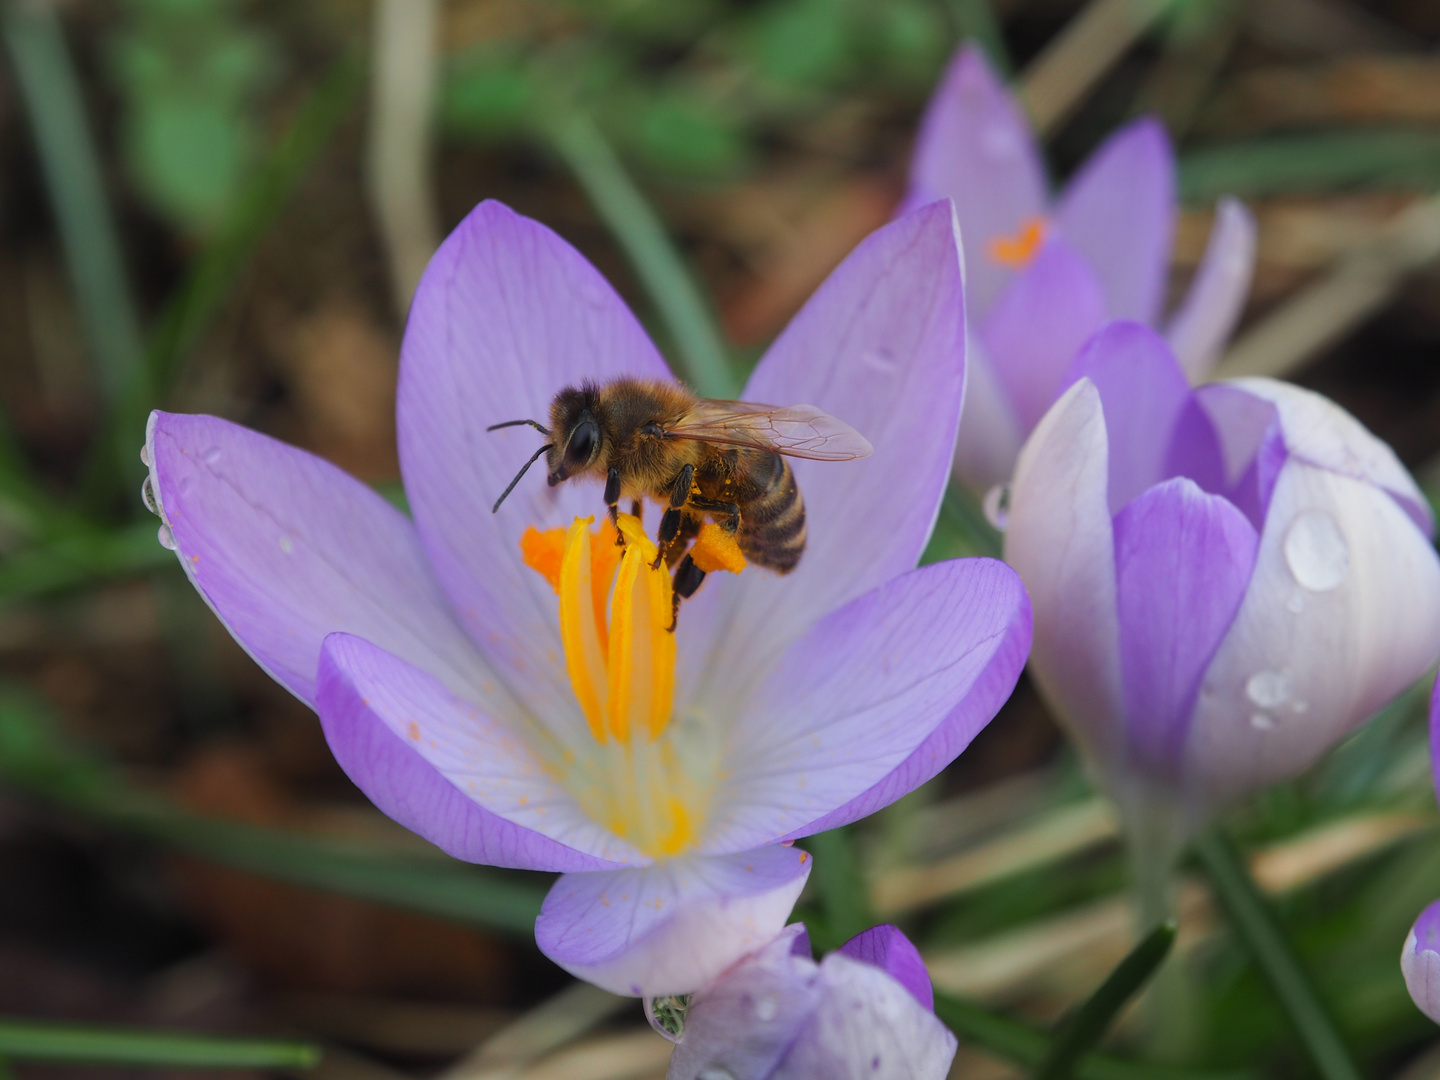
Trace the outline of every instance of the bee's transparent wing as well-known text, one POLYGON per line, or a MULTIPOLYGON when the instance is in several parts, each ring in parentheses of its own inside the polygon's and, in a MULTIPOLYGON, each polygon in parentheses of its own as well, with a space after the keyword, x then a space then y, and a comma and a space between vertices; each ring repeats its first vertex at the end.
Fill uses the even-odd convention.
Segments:
POLYGON ((793 457, 830 461, 852 460, 869 456, 873 451, 871 444, 849 425, 810 405, 779 407, 749 402, 703 399, 689 412, 665 431, 671 437, 755 448, 793 457))

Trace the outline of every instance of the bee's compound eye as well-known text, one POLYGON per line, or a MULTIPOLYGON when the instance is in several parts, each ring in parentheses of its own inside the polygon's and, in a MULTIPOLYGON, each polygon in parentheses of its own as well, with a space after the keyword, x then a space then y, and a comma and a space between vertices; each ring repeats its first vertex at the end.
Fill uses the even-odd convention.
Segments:
POLYGON ((598 426, 592 421, 586 419, 577 426, 567 446, 565 456, 568 462, 580 467, 588 465, 594 457, 598 448, 599 438, 598 426))

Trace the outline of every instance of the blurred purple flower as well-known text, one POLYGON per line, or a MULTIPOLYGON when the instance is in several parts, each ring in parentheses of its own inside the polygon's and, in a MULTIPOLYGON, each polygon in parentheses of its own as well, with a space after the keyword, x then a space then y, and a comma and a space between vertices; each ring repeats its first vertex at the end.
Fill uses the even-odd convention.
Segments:
MULTIPOLYGON (((541 950, 571 972, 621 994, 684 993, 706 982, 781 929, 809 871, 808 855, 784 843, 870 814, 937 774, 998 711, 1022 669, 1030 638, 1030 609, 1016 575, 998 561, 968 560, 917 568, 945 485, 964 383, 961 266, 952 208, 934 204, 878 230, 831 276, 762 359, 744 393, 749 400, 815 405, 846 419, 873 440, 873 456, 841 465, 794 461, 810 522, 808 554, 787 578, 754 571, 710 583, 686 607, 674 638, 647 622, 644 602, 609 616, 650 639, 653 675, 675 702, 662 716, 619 715, 607 736, 569 674, 630 677, 600 654, 566 657, 553 587, 521 558, 527 527, 561 528, 604 507, 598 490, 524 482, 495 515, 490 506, 537 442, 529 428, 485 432, 495 422, 542 416, 561 387, 627 375, 669 379, 669 370, 629 310, 590 263, 546 228, 490 201, 468 215, 431 261, 413 302, 402 350, 397 416, 401 464, 414 523, 365 486, 316 457, 216 418, 153 413, 146 442, 151 486, 170 543, 194 585, 242 646, 273 677, 317 710, 337 761, 381 810, 458 858, 492 865, 560 872, 535 928, 541 950)), ((561 591, 561 613, 571 592, 591 589, 589 559, 561 591)), ((626 563, 639 595, 658 586, 626 563)), ((589 545, 583 524, 566 541, 589 545)))
POLYGON ((737 963, 714 983, 692 995, 666 1080, 944 1080, 957 1049, 956 1037, 933 1014, 933 994, 926 967, 912 943, 893 925, 871 927, 816 964, 803 925, 793 924, 767 946, 737 963))
POLYGON ((1138 323, 1109 324, 1076 356, 1064 395, 1042 420, 1019 456, 1004 551, 1029 588, 1036 618, 1031 672, 1120 806, 1136 840, 1167 858, 1220 807, 1264 785, 1296 775, 1356 725, 1425 672, 1440 651, 1440 563, 1432 546, 1433 522, 1428 503, 1391 450, 1339 407, 1313 392, 1266 379, 1244 379, 1191 390, 1164 340, 1138 323))
MULTIPOLYGON (((1056 397, 1075 351, 1108 319, 1131 319, 1159 328, 1173 238, 1176 195, 1174 156, 1162 124, 1143 118, 1116 132, 1096 151, 1053 203, 1049 199, 1042 155, 1020 105, 995 75, 979 49, 969 44, 958 51, 930 101, 920 127, 904 210, 948 196, 955 201, 965 246, 967 310, 970 328, 969 385, 956 456, 956 476, 978 493, 1010 478, 1020 445, 1056 397)), ((1211 237, 1186 299, 1164 324, 1166 336, 1190 379, 1198 380, 1217 359, 1243 308, 1253 269, 1255 230, 1250 213, 1235 199, 1221 199, 1211 237)))
MULTIPOLYGON (((1401 968, 1410 995, 1419 1009, 1436 1023, 1440 1023, 1440 899, 1426 908, 1417 919, 1402 949, 1401 968)), ((1432 773, 1440 794, 1440 681, 1438 679, 1430 697, 1430 733, 1432 773)))

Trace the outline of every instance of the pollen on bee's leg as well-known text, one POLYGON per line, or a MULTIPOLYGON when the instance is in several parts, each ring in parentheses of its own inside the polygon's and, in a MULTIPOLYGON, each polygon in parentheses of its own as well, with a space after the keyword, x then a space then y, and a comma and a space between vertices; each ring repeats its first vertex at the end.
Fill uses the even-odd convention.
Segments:
POLYGON ((1042 247, 1048 231, 1047 221, 1042 216, 1033 216, 1023 221, 1016 234, 1009 236, 1002 235, 991 238, 986 245, 986 251, 991 260, 1000 265, 1017 270, 1023 269, 1031 263, 1042 247))
POLYGON ((707 573, 719 570, 726 570, 739 575, 747 565, 747 561, 738 544, 735 534, 713 522, 706 522, 702 527, 689 553, 692 560, 697 568, 707 573))

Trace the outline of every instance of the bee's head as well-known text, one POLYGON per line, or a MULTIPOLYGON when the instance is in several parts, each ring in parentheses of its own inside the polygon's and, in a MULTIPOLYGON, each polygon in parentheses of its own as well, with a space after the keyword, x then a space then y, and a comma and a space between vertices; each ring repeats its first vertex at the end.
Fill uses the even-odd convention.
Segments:
POLYGON ((598 418, 598 390, 593 384, 583 384, 578 388, 566 388, 556 395, 551 407, 551 430, 554 434, 554 446, 547 452, 548 482, 552 487, 590 468, 600 455, 603 438, 598 418))

